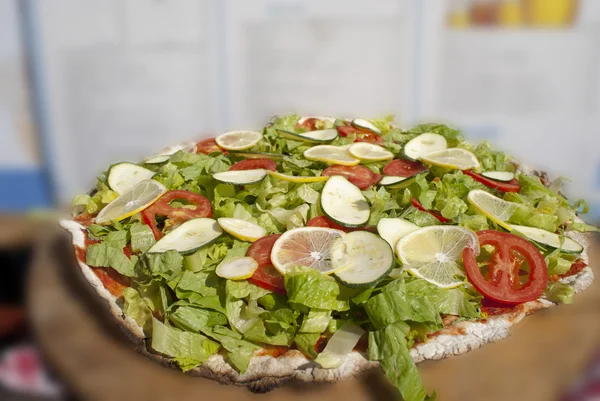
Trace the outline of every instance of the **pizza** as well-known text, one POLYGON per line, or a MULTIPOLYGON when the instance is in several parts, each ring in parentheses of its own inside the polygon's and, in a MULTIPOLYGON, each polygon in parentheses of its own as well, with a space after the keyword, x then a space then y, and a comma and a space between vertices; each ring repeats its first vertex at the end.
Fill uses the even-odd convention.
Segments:
POLYGON ((530 169, 485 142, 476 144, 466 141, 458 130, 439 124, 424 124, 401 130, 389 119, 349 119, 288 115, 275 117, 259 131, 230 131, 209 139, 173 146, 138 163, 116 163, 98 177, 96 189, 73 200, 73 219, 60 222, 71 234, 79 270, 142 354, 191 374, 264 392, 288 381, 334 382, 379 366, 406 400, 427 400, 415 363, 428 359, 439 359, 464 353, 507 336, 511 326, 536 310, 574 301, 573 295, 589 287, 594 277, 588 261, 589 234, 598 230, 578 217, 586 208, 583 201, 569 202, 560 191, 560 181, 550 181, 546 174, 530 169))

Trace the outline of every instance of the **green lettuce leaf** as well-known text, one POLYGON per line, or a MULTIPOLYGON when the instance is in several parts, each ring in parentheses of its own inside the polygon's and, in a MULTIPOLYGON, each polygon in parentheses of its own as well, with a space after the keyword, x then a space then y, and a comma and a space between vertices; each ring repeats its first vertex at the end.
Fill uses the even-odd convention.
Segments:
POLYGON ((300 332, 305 333, 316 333, 320 334, 327 330, 329 323, 331 319, 331 311, 325 310, 311 309, 308 315, 304 315, 303 318, 302 324, 300 328, 300 332))
POLYGON ((572 303, 574 294, 574 287, 558 282, 551 282, 547 287, 544 294, 549 300, 555 303, 562 304, 568 304, 572 303))
POLYGON ((299 269, 299 271, 286 274, 285 279, 285 286, 289 302, 299 304, 311 308, 326 310, 334 310, 341 311, 348 310, 349 306, 348 298, 343 294, 339 283, 331 277, 323 275, 316 271, 308 269, 299 269))
POLYGON ((135 223, 130 226, 131 248, 133 252, 146 252, 156 241, 153 233, 151 229, 148 225, 141 223, 135 223))
POLYGON ((320 337, 320 333, 299 333, 294 337, 294 342, 299 350, 304 354, 308 356, 313 359, 317 358, 317 353, 315 349, 315 346, 320 337))
POLYGON ((161 277, 167 280, 172 280, 179 274, 183 266, 183 257, 176 250, 169 250, 163 253, 147 253, 141 256, 136 267, 139 271, 147 272, 154 277, 161 277))
POLYGON ((152 311, 146 302, 135 289, 128 287, 123 291, 124 303, 123 310, 125 314, 135 320, 138 325, 142 327, 145 333, 150 333, 152 328, 152 311))
POLYGON ((110 267, 112 268, 121 274, 128 277, 133 277, 136 275, 135 266, 137 259, 136 255, 132 255, 130 260, 123 252, 123 247, 117 247, 109 245, 110 243, 105 242, 98 244, 92 244, 88 246, 86 254, 86 265, 98 267, 110 267))

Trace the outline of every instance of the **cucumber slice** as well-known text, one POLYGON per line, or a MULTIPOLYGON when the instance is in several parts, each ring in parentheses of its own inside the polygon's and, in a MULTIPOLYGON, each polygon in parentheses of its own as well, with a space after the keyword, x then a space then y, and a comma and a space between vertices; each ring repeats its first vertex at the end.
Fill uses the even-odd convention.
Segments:
POLYGON ((368 121, 367 120, 358 118, 359 119, 354 119, 351 123, 353 126, 359 129, 364 129, 380 134, 382 133, 375 125, 368 121))
POLYGON ((334 123, 336 119, 334 117, 322 116, 304 116, 300 118, 297 123, 298 125, 302 125, 307 119, 316 119, 326 121, 333 123, 334 123))
POLYGON ((160 164, 165 162, 169 160, 172 155, 181 150, 192 152, 196 145, 196 142, 189 142, 185 143, 168 147, 156 154, 147 158, 142 161, 146 164, 160 164))
POLYGON ((294 133, 287 131, 277 129, 278 134, 283 137, 287 139, 309 143, 327 143, 332 141, 337 138, 338 134, 337 129, 328 129, 315 131, 311 131, 303 133, 294 133))
POLYGON ((531 240, 540 244, 548 246, 556 249, 560 248, 563 252, 576 254, 582 252, 584 248, 581 244, 568 237, 564 237, 564 241, 561 247, 560 240, 560 236, 554 233, 541 229, 532 227, 517 225, 510 225, 511 232, 516 231, 522 234, 531 240))
POLYGON ((409 185, 415 180, 415 176, 408 177, 392 176, 384 176, 377 184, 381 186, 387 187, 392 189, 402 187, 409 185))
POLYGON ((345 268, 335 273, 335 275, 341 283, 348 287, 362 287, 374 285, 385 277, 391 270, 394 265, 394 257, 392 249, 388 243, 377 235, 366 231, 356 231, 348 233, 348 238, 351 244, 350 252, 350 264, 345 268))
POLYGON ((370 216, 370 209, 369 204, 364 196, 358 187, 348 181, 345 177, 336 175, 329 178, 324 187, 321 194, 321 208, 324 214, 329 218, 339 224, 346 227, 360 227, 366 225, 370 216))
POLYGON ((421 228, 417 225, 409 221, 402 218, 381 218, 377 225, 377 230, 380 236, 390 244, 390 246, 395 247, 398 241, 403 237, 408 234, 421 228))
POLYGON ((433 133, 423 133, 408 142, 403 149, 403 155, 410 160, 416 161, 423 155, 436 151, 447 149, 448 145, 446 139, 441 135, 433 133))
POLYGON ((283 154, 257 152, 241 151, 228 151, 233 156, 241 157, 249 159, 255 159, 264 158, 274 160, 279 160, 283 159, 283 154))
POLYGON ((482 176, 498 181, 507 182, 513 180, 515 177, 514 173, 510 172, 490 171, 489 172, 485 172, 481 173, 482 176))
POLYGON ((148 251, 148 253, 161 253, 170 250, 175 250, 184 255, 190 254, 205 246, 210 244, 222 234, 223 232, 217 221, 209 218, 198 218, 187 221, 167 234, 153 245, 148 251))
POLYGON ((263 169, 252 169, 250 170, 240 170, 228 171, 214 174, 213 178, 221 182, 239 185, 244 185, 256 183, 261 181, 267 174, 267 170, 263 169))
POLYGON ((112 165, 108 172, 108 177, 107 179, 109 187, 120 195, 126 192, 142 181, 152 178, 156 173, 150 170, 132 163, 125 162, 112 165))

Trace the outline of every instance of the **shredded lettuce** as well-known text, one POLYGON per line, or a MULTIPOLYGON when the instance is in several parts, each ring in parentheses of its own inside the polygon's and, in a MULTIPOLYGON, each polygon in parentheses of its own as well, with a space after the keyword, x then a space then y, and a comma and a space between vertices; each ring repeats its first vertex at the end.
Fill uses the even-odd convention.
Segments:
POLYGON ((572 303, 574 294, 574 289, 572 286, 558 282, 552 282, 548 285, 544 294, 549 300, 555 303, 562 304, 568 304, 572 303))
POLYGON ((152 311, 146 302, 135 289, 128 287, 123 292, 124 303, 123 310, 125 314, 135 320, 138 325, 143 328, 145 333, 150 333, 152 328, 152 311))
POLYGON ((128 277, 133 277, 136 275, 135 268, 135 264, 137 260, 136 256, 132 255, 130 260, 123 252, 123 247, 115 246, 107 242, 105 242, 98 244, 92 244, 88 246, 86 254, 86 265, 98 267, 108 267, 112 268, 121 274, 128 277))
POLYGON ((156 241, 153 233, 151 229, 148 225, 141 223, 133 223, 130 228, 131 248, 133 252, 146 252, 156 241))

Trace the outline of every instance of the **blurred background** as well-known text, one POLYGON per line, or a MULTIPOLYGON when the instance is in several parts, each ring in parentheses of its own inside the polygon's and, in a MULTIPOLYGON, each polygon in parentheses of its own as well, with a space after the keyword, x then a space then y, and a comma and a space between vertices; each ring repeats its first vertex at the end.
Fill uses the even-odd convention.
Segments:
MULTIPOLYGON (((89 190, 97 173, 115 161, 137 160, 170 144, 214 135, 228 129, 260 127, 274 114, 287 113, 373 117, 394 114, 403 128, 421 122, 445 122, 458 127, 473 141, 487 139, 532 165, 571 178, 567 191, 571 198, 585 197, 590 204, 589 223, 600 222, 600 0, 95 0, 0 0, 0 268, 0 343, 3 348, 31 342, 24 315, 24 282, 35 231, 28 218, 32 211, 66 209, 73 195, 89 190)), ((0 355, 0 383, 7 366, 15 370, 13 356, 0 355)), ((60 390, 43 380, 42 393, 57 396, 60 390)), ((26 365, 35 352, 27 348, 26 365)))

